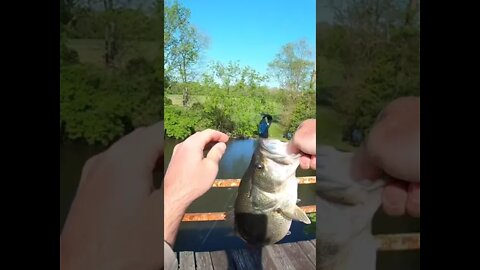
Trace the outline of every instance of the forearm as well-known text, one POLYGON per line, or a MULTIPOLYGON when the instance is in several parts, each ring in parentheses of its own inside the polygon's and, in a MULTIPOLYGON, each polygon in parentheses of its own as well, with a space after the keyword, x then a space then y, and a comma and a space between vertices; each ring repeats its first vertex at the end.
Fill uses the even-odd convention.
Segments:
POLYGON ((164 222, 164 240, 172 247, 173 247, 179 227, 186 210, 190 203, 187 201, 174 199, 174 198, 168 200, 168 196, 165 196, 164 222))

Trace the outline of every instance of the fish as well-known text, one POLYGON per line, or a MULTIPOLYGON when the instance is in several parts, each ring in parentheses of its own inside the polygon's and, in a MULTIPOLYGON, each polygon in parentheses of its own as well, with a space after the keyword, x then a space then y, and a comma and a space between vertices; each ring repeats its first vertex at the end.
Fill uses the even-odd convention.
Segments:
POLYGON ((376 255, 378 247, 378 243, 373 236, 371 223, 374 215, 381 204, 381 193, 387 181, 383 179, 354 179, 351 174, 352 169, 353 153, 349 152, 342 152, 330 146, 317 146, 317 179, 316 190, 317 196, 316 203, 317 207, 316 222, 316 256, 317 260, 316 269, 327 270, 351 270, 355 269, 376 270, 376 255))
POLYGON ((298 181, 296 177, 296 171, 300 163, 300 154, 292 154, 287 152, 288 143, 275 139, 259 138, 249 165, 241 179, 234 205, 234 223, 236 234, 252 247, 259 247, 273 244, 278 242, 288 235, 293 220, 309 224, 310 220, 304 211, 297 205, 298 197, 298 181))

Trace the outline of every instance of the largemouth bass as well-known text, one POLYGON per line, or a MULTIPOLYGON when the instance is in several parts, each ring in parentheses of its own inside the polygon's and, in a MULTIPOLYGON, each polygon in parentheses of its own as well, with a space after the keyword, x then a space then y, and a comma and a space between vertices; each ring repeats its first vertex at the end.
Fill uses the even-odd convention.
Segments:
POLYGON ((277 140, 260 138, 251 160, 250 164, 241 180, 234 207, 235 227, 237 234, 252 246, 262 246, 272 244, 281 240, 288 234, 292 221, 295 220, 308 224, 312 223, 311 222, 305 212, 297 206, 297 197, 298 181, 295 174, 297 167, 298 169, 300 155, 287 153, 287 143, 277 140))
POLYGON ((376 269, 376 256, 378 245, 371 231, 371 223, 374 215, 381 203, 381 192, 386 182, 381 179, 354 179, 351 175, 351 166, 353 159, 353 153, 347 153, 338 151, 332 147, 327 146, 323 147, 318 146, 317 151, 317 224, 316 228, 317 240, 316 251, 317 269, 327 270, 352 270, 356 269, 371 270, 376 269))

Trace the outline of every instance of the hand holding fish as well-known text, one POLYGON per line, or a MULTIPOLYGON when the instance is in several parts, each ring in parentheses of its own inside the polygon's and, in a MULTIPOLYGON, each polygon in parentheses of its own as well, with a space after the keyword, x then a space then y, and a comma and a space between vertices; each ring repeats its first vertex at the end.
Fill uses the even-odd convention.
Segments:
POLYGON ((420 217, 420 100, 418 97, 401 97, 386 106, 382 113, 378 117, 366 141, 355 155, 354 162, 354 173, 363 178, 375 179, 384 176, 390 180, 383 192, 382 201, 383 208, 386 213, 395 216, 402 215, 406 213, 415 217, 420 217))
POLYGON ((289 145, 289 151, 293 153, 302 153, 302 157, 300 159, 300 165, 302 169, 316 169, 316 119, 309 119, 302 122, 297 129, 289 145))
POLYGON ((212 186, 218 171, 218 164, 226 149, 226 143, 229 139, 227 135, 218 131, 208 129, 204 131, 196 133, 188 138, 183 142, 175 146, 164 180, 165 204, 164 229, 164 240, 170 244, 173 244, 182 218, 188 206, 195 200, 209 190, 212 186), (214 144, 210 150, 204 158, 204 151, 208 145, 214 144))

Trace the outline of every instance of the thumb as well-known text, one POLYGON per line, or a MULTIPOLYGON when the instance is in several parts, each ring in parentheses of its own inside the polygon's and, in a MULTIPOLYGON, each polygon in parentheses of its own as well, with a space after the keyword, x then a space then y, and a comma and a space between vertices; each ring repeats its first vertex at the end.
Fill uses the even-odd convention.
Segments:
MULTIPOLYGON (((226 144, 222 142, 218 142, 220 143, 217 143, 211 148, 206 157, 204 160, 204 162, 212 164, 216 166, 218 166, 218 164, 220 160, 224 154, 226 149, 226 144)), ((210 166, 212 165, 208 165, 206 166, 210 166)))
POLYGON ((291 154, 295 154, 300 153, 300 149, 296 146, 293 140, 290 140, 287 145, 287 153, 291 154))
POLYGON ((218 172, 218 168, 219 162, 223 155, 226 149, 226 147, 225 143, 221 142, 219 142, 212 147, 205 158, 202 161, 202 165, 204 169, 202 171, 202 179, 213 182, 218 172))

